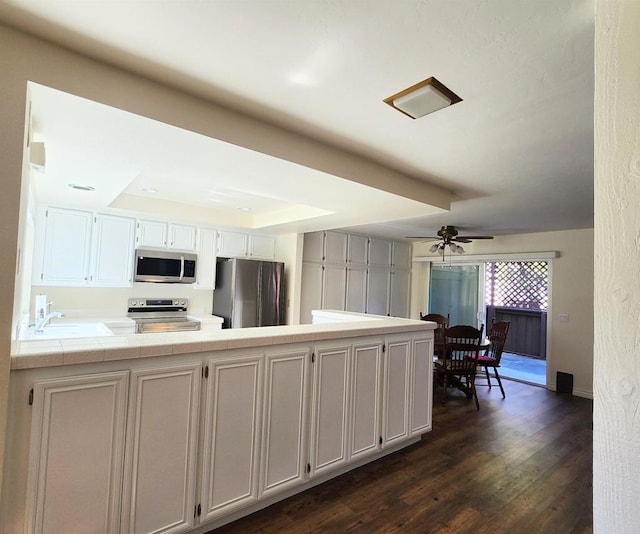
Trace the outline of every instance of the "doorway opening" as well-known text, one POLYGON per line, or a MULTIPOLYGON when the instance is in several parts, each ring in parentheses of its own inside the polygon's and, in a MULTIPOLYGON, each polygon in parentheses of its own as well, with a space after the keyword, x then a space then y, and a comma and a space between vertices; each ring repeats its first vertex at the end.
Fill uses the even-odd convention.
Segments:
POLYGON ((491 261, 468 264, 431 265, 429 287, 428 312, 450 316, 450 324, 468 324, 478 327, 483 326, 485 333, 492 321, 510 321, 510 328, 500 367, 500 376, 537 385, 546 385, 547 314, 549 299, 550 267, 549 262, 544 260, 523 261, 491 261))

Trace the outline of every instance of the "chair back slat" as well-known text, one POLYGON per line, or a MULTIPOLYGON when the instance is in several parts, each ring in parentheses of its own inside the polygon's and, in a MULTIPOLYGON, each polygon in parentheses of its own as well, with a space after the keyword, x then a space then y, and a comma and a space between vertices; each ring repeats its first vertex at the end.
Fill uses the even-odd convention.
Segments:
POLYGON ((420 312, 420 320, 436 322, 437 326, 434 332, 434 353, 440 356, 440 355, 444 354, 444 329, 449 326, 449 314, 445 317, 444 315, 433 313, 424 315, 420 312))
POLYGON ((472 326, 462 325, 459 325, 444 329, 444 344, 446 357, 442 360, 447 371, 465 373, 475 373, 477 363, 482 339, 482 329, 478 329, 472 326))
POLYGON ((487 356, 495 360, 495 363, 499 365, 506 341, 510 325, 510 322, 506 321, 493 322, 490 328, 487 336, 490 342, 490 345, 485 354, 487 356))

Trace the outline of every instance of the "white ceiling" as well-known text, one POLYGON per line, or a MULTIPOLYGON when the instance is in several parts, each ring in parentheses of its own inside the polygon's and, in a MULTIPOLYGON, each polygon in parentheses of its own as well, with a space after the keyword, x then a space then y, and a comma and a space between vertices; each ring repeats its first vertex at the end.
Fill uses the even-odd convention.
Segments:
MULTIPOLYGON (((69 141, 44 130, 51 112, 43 95, 39 123, 33 126, 47 144, 47 175, 55 165, 68 176, 98 176, 101 162, 112 164, 109 194, 114 205, 199 203, 194 209, 212 212, 222 198, 231 202, 225 213, 229 222, 284 231, 316 227, 347 227, 396 239, 409 235, 433 235, 442 224, 455 224, 469 233, 505 234, 591 227, 593 223, 593 0, 222 0, 169 2, 4 0, 0 7, 0 20, 73 48, 369 158, 391 168, 452 191, 456 197, 448 214, 398 196, 389 202, 384 193, 294 165, 206 139, 187 139, 193 150, 189 158, 164 153, 159 159, 157 146, 195 135, 120 112, 111 114, 112 127, 122 136, 121 119, 148 133, 149 151, 110 135, 111 127, 93 128, 95 135, 69 141), (381 102, 384 98, 433 75, 464 99, 461 103, 414 121, 381 102), (139 188, 180 182, 186 186, 163 191, 166 200, 145 200, 139 188), (202 165, 204 147, 224 153, 229 165, 202 165), (70 159, 61 147, 70 142, 92 162, 70 159), (345 197, 361 199, 362 210, 352 201, 346 206, 345 197), (102 147, 103 153, 95 154, 83 145, 102 147), (282 188, 264 187, 281 179, 282 188), (238 207, 251 207, 252 212, 239 212, 238 207), (377 207, 390 205, 386 213, 377 207)), ((88 120, 92 113, 110 115, 106 109, 82 110, 88 120)))

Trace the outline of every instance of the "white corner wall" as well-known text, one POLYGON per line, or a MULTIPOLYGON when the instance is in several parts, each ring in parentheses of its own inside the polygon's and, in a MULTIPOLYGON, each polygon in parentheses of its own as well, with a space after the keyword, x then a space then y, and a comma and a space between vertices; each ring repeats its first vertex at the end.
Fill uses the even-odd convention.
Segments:
POLYGON ((636 0, 596 0, 595 66, 596 70, 595 101, 595 270, 595 331, 594 370, 595 379, 594 422, 594 486, 593 505, 595 533, 631 534, 639 532, 640 526, 640 391, 640 21, 640 2, 636 0))
MULTIPOLYGON (((574 395, 590 398, 593 396, 593 236, 593 229, 573 230, 504 236, 499 236, 492 240, 474 242, 464 247, 468 254, 489 255, 493 254, 541 252, 559 252, 559 258, 552 260, 552 289, 550 297, 548 333, 549 339, 547 359, 549 387, 555 390, 557 370, 574 375, 574 395), (569 322, 560 322, 558 318, 560 313, 569 315, 569 322)), ((412 290, 412 302, 417 302, 421 310, 425 310, 424 280, 418 263, 414 263, 414 274, 418 270, 412 290)), ((428 253, 429 243, 415 243, 413 253, 414 257, 434 255, 428 253)))

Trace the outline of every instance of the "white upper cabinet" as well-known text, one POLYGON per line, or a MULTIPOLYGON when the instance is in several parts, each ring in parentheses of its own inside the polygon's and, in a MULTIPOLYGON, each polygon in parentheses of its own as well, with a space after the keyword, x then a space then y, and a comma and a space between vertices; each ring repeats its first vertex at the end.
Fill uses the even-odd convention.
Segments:
POLYGON ((179 250, 192 251, 196 249, 196 237, 197 229, 195 226, 178 224, 169 224, 168 229, 169 240, 167 246, 170 248, 179 250))
POLYGON ((410 288, 411 272, 407 270, 395 269, 391 271, 389 281, 389 314, 394 317, 407 318, 409 314, 410 288))
POLYGON ((208 228, 200 227, 198 233, 198 244, 196 250, 198 258, 196 269, 196 281, 193 285, 193 289, 215 289, 216 269, 216 252, 217 230, 208 228))
POLYGON ((132 285, 135 222, 133 218, 91 213, 84 211, 50 207, 45 211, 44 222, 44 243, 36 239, 36 243, 41 243, 43 250, 41 268, 34 269, 34 284, 70 286, 93 286, 126 287, 132 285))
POLYGON ((135 230, 135 219, 125 217, 97 214, 94 219, 95 230, 93 239, 90 281, 93 285, 121 287, 131 285, 133 280, 133 265, 135 230))
POLYGON ((168 228, 167 223, 159 221, 139 220, 137 224, 137 228, 136 245, 139 247, 163 248, 167 246, 167 234, 168 228))
POLYGON ((221 257, 231 257, 273 260, 275 256, 275 238, 271 237, 249 234, 241 232, 227 231, 218 231, 217 255, 221 257))
POLYGON ((369 265, 379 267, 390 267, 391 263, 391 243, 392 242, 376 238, 370 238, 369 243, 369 265))
POLYGON ((351 265, 366 265, 367 263, 368 248, 369 238, 362 236, 349 234, 348 239, 347 262, 351 265))
POLYGON ((249 234, 248 239, 248 257, 255 259, 275 259, 275 240, 273 237, 249 234))
POLYGON ((196 244, 196 235, 197 227, 195 226, 162 222, 163 221, 148 220, 138 219, 136 242, 137 247, 162 248, 169 248, 179 250, 194 251, 196 244))
POLYGON ((44 214, 44 249, 42 265, 34 270, 35 284, 60 285, 84 285, 88 282, 91 245, 91 232, 93 224, 93 216, 92 212, 49 207, 44 214))
POLYGON ((400 269, 411 269, 411 263, 412 259, 411 252, 411 244, 403 242, 392 242, 392 260, 391 264, 393 268, 400 269))
POLYGON ((347 255, 347 245, 348 235, 335 232, 325 232, 324 253, 324 261, 327 263, 331 263, 342 264, 346 263, 347 255))
POLYGON ((322 262, 324 258, 324 236, 325 232, 312 232, 304 235, 303 258, 304 262, 322 262))

